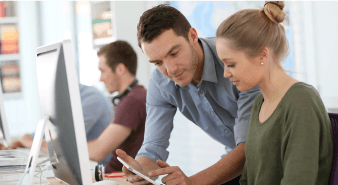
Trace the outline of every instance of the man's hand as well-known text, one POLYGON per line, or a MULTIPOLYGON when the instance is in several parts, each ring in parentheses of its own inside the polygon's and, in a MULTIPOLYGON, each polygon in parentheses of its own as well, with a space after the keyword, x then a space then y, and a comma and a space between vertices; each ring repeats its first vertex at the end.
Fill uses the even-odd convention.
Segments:
POLYGON ((12 146, 11 148, 15 149, 16 148, 31 148, 32 146, 33 141, 33 137, 29 134, 24 134, 19 140, 13 141, 12 146))
POLYGON ((2 144, 0 144, 0 150, 6 150, 9 149, 2 144))
MULTIPOLYGON (((144 170, 140 163, 128 155, 127 154, 127 153, 120 149, 117 149, 116 152, 117 155, 123 160, 131 167, 136 170, 147 176, 148 172, 144 170)), ((152 184, 141 177, 131 172, 125 167, 123 166, 122 170, 127 177, 128 177, 128 181, 134 184, 135 185, 139 185, 152 184)), ((157 178, 151 178, 154 180, 157 178)))
POLYGON ((160 169, 149 172, 149 175, 150 177, 162 175, 168 175, 162 178, 162 183, 166 184, 167 185, 174 185, 181 184, 188 185, 192 185, 191 179, 185 175, 181 169, 179 167, 175 166, 171 167, 170 165, 165 162, 161 160, 159 160, 158 159, 157 164, 162 168, 160 169))
MULTIPOLYGON (((13 141, 11 146, 7 149, 25 148, 30 148, 32 147, 33 139, 30 134, 26 134, 22 136, 19 140, 13 141)), ((45 153, 48 153, 48 150, 47 145, 45 140, 42 140, 42 141, 41 145, 40 150, 45 153)))
POLYGON ((20 140, 15 140, 17 141, 13 141, 12 144, 9 148, 11 149, 22 148, 26 148, 21 142, 20 140))

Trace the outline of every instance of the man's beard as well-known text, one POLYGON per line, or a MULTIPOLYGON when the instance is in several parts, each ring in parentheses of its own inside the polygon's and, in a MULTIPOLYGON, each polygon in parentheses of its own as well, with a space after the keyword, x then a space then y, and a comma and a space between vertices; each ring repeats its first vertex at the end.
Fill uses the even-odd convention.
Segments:
POLYGON ((196 66, 192 65, 192 70, 194 70, 193 74, 193 78, 192 78, 191 82, 195 82, 195 83, 199 84, 199 81, 195 80, 196 72, 198 68, 199 64, 199 57, 197 52, 194 47, 193 47, 191 43, 189 43, 190 48, 192 53, 192 56, 191 63, 195 63, 197 60, 197 64, 196 66))

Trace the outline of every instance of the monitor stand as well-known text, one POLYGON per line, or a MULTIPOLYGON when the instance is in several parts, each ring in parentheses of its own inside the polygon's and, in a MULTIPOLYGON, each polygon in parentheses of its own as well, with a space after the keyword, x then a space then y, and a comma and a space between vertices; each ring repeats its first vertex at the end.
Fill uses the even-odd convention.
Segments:
POLYGON ((33 183, 33 178, 34 178, 37 161, 39 154, 43 137, 44 133, 45 127, 50 120, 49 121, 49 116, 45 115, 41 117, 38 123, 36 131, 32 145, 27 163, 25 172, 26 171, 27 171, 29 167, 29 173, 28 180, 23 181, 26 182, 28 182, 28 185, 32 185, 33 183))
POLYGON ((4 136, 4 134, 1 128, 0 129, 0 144, 1 144, 5 145, 3 146, 7 148, 8 146, 7 142, 4 136))

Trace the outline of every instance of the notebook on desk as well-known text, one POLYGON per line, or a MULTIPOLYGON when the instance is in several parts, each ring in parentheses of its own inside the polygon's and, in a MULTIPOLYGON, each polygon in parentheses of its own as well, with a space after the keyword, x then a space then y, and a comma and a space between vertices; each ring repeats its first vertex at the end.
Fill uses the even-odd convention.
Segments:
MULTIPOLYGON (((0 167, 4 166, 17 165, 26 165, 29 155, 30 149, 28 148, 17 148, 19 149, 7 150, 0 150, 0 167)), ((46 159, 49 157, 47 153, 41 153, 43 152, 39 153, 39 161, 41 161, 46 159)))
POLYGON ((26 153, 22 151, 18 150, 0 150, 0 167, 11 166, 16 166, 21 165, 25 166, 27 162, 28 158, 29 155, 26 153))
MULTIPOLYGON (((6 183, 5 184, 11 183, 16 184, 18 184, 14 182, 21 180, 20 179, 25 170, 30 150, 29 148, 17 148, 19 149, 9 150, 0 150, 0 184, 6 183)), ((45 171, 42 173, 42 177, 43 181, 47 181, 47 178, 54 177, 54 175, 52 171, 45 171)), ((44 161, 42 160, 48 159, 48 154, 44 153, 40 153, 38 161, 44 161)), ((39 173, 41 169, 37 168, 36 168, 35 172, 39 173)), ((39 181, 39 179, 36 180, 39 181)))

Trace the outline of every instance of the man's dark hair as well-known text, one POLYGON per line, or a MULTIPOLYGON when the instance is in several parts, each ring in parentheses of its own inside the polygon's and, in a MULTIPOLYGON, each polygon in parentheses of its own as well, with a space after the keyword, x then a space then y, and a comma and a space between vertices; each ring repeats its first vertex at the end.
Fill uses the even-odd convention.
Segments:
POLYGON ((146 42, 150 43, 156 37, 166 30, 173 29, 174 33, 178 36, 182 36, 189 41, 188 34, 191 26, 186 18, 181 12, 174 8, 166 4, 161 4, 148 10, 144 12, 139 21, 137 28, 138 45, 141 47, 141 42, 146 42))
POLYGON ((131 45, 124 41, 119 40, 114 42, 113 42, 104 46, 97 52, 97 56, 105 56, 107 65, 111 68, 114 73, 116 68, 119 63, 123 63, 131 74, 135 76, 136 75, 137 65, 137 56, 131 45))

